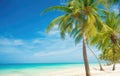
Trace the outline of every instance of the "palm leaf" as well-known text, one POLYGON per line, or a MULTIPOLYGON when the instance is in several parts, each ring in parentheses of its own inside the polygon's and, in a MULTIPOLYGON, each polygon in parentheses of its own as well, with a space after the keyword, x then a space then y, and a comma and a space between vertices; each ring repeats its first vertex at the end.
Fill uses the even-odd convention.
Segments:
POLYGON ((54 19, 48 26, 46 30, 47 33, 50 32, 51 29, 60 21, 64 18, 64 15, 63 15, 61 16, 60 16, 54 19))
POLYGON ((67 13, 73 12, 67 7, 63 6, 53 6, 51 7, 50 7, 46 9, 42 12, 42 14, 52 11, 61 11, 67 13))

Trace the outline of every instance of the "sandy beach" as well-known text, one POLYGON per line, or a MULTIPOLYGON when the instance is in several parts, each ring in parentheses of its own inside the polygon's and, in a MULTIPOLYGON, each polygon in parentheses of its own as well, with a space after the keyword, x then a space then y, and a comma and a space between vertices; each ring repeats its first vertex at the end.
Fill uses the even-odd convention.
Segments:
MULTIPOLYGON (((90 67, 91 71, 91 73, 92 75, 90 76, 120 76, 120 64, 116 64, 116 70, 114 71, 112 71, 112 65, 108 66, 103 66, 104 70, 105 71, 100 71, 99 68, 99 66, 92 66, 90 67)), ((84 67, 79 67, 81 68, 77 67, 75 68, 63 69, 63 70, 52 73, 48 74, 48 76, 85 76, 85 72, 84 67)))
MULTIPOLYGON (((44 69, 44 71, 42 71, 38 68, 39 69, 32 68, 34 69, 30 69, 18 70, 14 71, 16 70, 8 71, 3 71, 5 72, 0 71, 0 76, 85 76, 85 73, 84 66, 77 67, 76 65, 75 67, 71 66, 73 67, 63 68, 58 68, 57 70, 53 70, 52 68, 52 70, 48 70, 44 69)), ((108 66, 103 66, 104 70, 105 71, 101 71, 100 72, 99 67, 98 65, 90 65, 91 74, 93 74, 90 76, 120 76, 120 71, 119 67, 120 69, 120 64, 116 64, 116 70, 114 71, 112 71, 112 65, 108 66)))

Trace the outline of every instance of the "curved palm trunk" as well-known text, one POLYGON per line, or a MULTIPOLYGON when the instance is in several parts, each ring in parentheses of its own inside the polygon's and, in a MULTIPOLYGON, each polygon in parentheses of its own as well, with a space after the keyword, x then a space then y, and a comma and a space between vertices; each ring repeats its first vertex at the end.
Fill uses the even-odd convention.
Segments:
POLYGON ((85 66, 86 76, 91 76, 90 72, 90 68, 89 67, 87 55, 86 48, 86 37, 84 33, 83 36, 83 54, 84 64, 85 66))
POLYGON ((112 42, 120 49, 120 46, 118 42, 117 36, 115 34, 111 34, 111 38, 110 36, 112 42))
POLYGON ((90 45, 87 45, 90 50, 93 54, 97 60, 100 68, 100 71, 104 71, 104 70, 99 59, 96 55, 94 51, 88 46, 90 45))

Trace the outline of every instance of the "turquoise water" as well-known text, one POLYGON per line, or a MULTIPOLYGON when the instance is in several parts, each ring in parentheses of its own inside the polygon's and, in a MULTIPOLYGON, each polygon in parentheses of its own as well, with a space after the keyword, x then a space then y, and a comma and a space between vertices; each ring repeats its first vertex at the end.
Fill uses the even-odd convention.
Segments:
MULTIPOLYGON (((0 70, 4 70, 17 69, 24 69, 37 68, 41 69, 50 68, 58 68, 66 67, 70 67, 74 66, 72 67, 78 66, 82 66, 85 64, 81 63, 43 63, 45 64, 41 63, 43 64, 0 64, 0 70)), ((95 65, 97 63, 91 63, 91 65, 95 65)))
MULTIPOLYGON (((72 68, 84 66, 84 64, 82 63, 52 63, 48 64, 0 64, 0 76, 50 76, 48 75, 44 75, 50 73, 57 71, 63 70, 66 69, 70 68, 74 67, 72 68)), ((98 65, 96 63, 92 63, 89 65, 98 65)))
POLYGON ((42 68, 40 69, 48 68, 57 67, 55 68, 60 67, 67 67, 72 66, 83 65, 83 63, 73 63, 75 64, 71 63, 47 63, 43 64, 44 63, 40 64, 0 64, 0 70, 4 70, 17 69, 23 69, 36 68, 40 68, 38 69, 42 68))

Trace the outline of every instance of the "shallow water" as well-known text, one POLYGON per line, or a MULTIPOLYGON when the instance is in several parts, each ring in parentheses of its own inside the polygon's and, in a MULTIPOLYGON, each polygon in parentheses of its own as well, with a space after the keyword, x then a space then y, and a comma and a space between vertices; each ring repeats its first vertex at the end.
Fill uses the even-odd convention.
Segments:
MULTIPOLYGON (((75 64, 70 63, 72 64, 60 63, 61 64, 56 63, 58 64, 53 63, 55 64, 1 64, 0 67, 0 76, 40 76, 45 74, 48 73, 61 70, 74 67, 80 67, 84 66, 83 63, 75 64)), ((90 65, 97 65, 93 63, 93 64, 90 65)))

